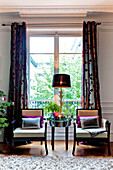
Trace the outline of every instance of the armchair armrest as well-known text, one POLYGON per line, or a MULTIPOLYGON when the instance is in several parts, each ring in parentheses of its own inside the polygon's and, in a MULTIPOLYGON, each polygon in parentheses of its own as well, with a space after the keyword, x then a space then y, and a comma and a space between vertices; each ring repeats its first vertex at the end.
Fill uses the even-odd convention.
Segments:
POLYGON ((11 124, 11 133, 13 139, 13 132, 15 128, 16 124, 15 126, 17 120, 16 119, 12 121, 11 124))
POLYGON ((106 124, 106 129, 109 133, 110 131, 110 126, 111 124, 107 119, 106 124))
POLYGON ((11 124, 15 124, 15 123, 17 120, 16 119, 12 121, 11 124))
POLYGON ((106 125, 107 119, 104 119, 103 117, 102 122, 102 127, 105 128, 106 128, 106 125))
POLYGON ((11 122, 12 130, 12 132, 15 128, 15 125, 17 120, 16 119, 11 122))
POLYGON ((103 124, 103 128, 107 129, 105 130, 108 131, 110 130, 110 125, 111 123, 106 119, 102 119, 103 124))
POLYGON ((110 140, 110 126, 111 124, 108 120, 104 119, 103 120, 103 126, 106 130, 108 135, 108 140, 110 140))

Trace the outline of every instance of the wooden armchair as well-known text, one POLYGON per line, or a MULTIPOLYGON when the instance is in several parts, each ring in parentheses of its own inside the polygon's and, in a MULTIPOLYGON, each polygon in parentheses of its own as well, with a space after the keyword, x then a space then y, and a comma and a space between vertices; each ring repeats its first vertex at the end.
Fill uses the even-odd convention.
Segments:
MULTIPOLYGON (((95 143, 106 142, 108 147, 108 154, 111 155, 110 148, 110 123, 109 121, 105 119, 101 119, 99 116, 99 110, 93 109, 77 109, 77 119, 76 124, 74 121, 74 142, 72 154, 74 155, 76 143, 76 141, 78 145, 80 141, 81 142, 86 142, 95 143), (84 119, 87 126, 88 124, 89 123, 85 121, 89 119, 87 118, 90 117, 91 115, 90 121, 94 117, 97 122, 97 118, 95 117, 98 117, 98 122, 101 122, 98 124, 99 126, 98 128, 95 126, 95 128, 93 127, 93 123, 90 122, 92 127, 87 128, 83 128, 83 124, 81 127, 81 122, 82 124, 84 119), (85 120, 84 118, 85 116, 85 120), (81 117, 83 118, 80 118, 81 117)), ((97 125, 96 124, 94 121, 94 125, 97 125)))
POLYGON ((31 141, 41 141, 41 145, 43 140, 44 142, 45 140, 45 144, 46 154, 48 154, 47 143, 47 122, 45 122, 45 126, 43 127, 42 123, 44 118, 43 117, 43 109, 23 109, 22 112, 22 117, 24 117, 25 119, 22 118, 22 127, 16 127, 16 121, 17 121, 19 120, 14 120, 12 123, 12 131, 11 148, 11 153, 13 153, 13 150, 14 142, 31 141), (35 126, 33 126, 33 125, 34 122, 34 125, 37 125, 35 126), (29 122, 30 120, 30 124, 29 122))

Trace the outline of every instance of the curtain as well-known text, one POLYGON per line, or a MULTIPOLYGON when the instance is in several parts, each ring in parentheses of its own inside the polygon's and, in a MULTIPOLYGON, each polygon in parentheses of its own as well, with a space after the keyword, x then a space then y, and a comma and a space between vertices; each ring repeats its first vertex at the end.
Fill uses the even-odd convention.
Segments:
POLYGON ((96 39, 97 33, 97 26, 96 22, 92 21, 93 22, 88 21, 87 24, 84 20, 83 25, 83 67, 82 84, 82 90, 83 88, 82 95, 82 108, 90 109, 94 108, 95 109, 99 109, 100 117, 101 115, 101 110, 100 99, 99 84, 98 71, 97 54, 97 37, 96 39))
POLYGON ((21 120, 21 110, 22 108, 26 108, 28 107, 27 96, 27 76, 26 72, 27 72, 26 68, 27 63, 26 62, 27 58, 26 57, 26 24, 23 22, 22 24, 16 23, 12 23, 11 28, 11 58, 10 71, 9 88, 9 95, 8 97, 9 101, 15 102, 14 103, 13 110, 11 107, 11 110, 9 112, 9 119, 11 120, 16 119, 21 120))

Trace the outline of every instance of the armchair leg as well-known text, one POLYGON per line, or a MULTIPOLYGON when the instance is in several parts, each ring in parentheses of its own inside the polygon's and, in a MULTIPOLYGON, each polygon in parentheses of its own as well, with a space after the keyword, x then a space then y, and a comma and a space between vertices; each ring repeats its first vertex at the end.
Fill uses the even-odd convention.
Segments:
POLYGON ((41 141, 41 146, 43 143, 43 141, 41 141))
POLYGON ((110 147, 110 143, 109 140, 107 144, 108 146, 108 155, 111 155, 110 147))
POLYGON ((13 150, 14 142, 12 139, 11 144, 11 154, 13 154, 13 150))
POLYGON ((47 141, 45 139, 45 143, 46 155, 48 155, 48 150, 47 145, 47 141))
POLYGON ((72 155, 74 155, 75 151, 76 141, 74 141, 73 150, 72 155))

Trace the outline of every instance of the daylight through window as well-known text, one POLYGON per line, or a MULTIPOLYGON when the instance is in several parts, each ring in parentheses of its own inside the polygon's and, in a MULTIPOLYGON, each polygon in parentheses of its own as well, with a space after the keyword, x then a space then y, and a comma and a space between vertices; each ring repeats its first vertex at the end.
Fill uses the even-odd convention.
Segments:
POLYGON ((54 97, 55 91, 53 87, 52 89, 52 83, 53 75, 57 73, 69 74, 71 78, 71 88, 69 88, 63 89, 64 96, 64 100, 70 101, 79 100, 81 99, 81 89, 82 59, 82 37, 78 37, 72 36, 71 37, 67 36, 68 37, 60 36, 57 35, 57 37, 55 36, 30 37, 29 44, 30 44, 29 55, 30 59, 29 60, 30 64, 29 62, 30 69, 29 67, 30 75, 30 100, 34 101, 39 100, 37 101, 42 101, 44 102, 52 100, 54 101, 54 97), (57 64, 57 68, 56 70, 56 66, 57 64))

